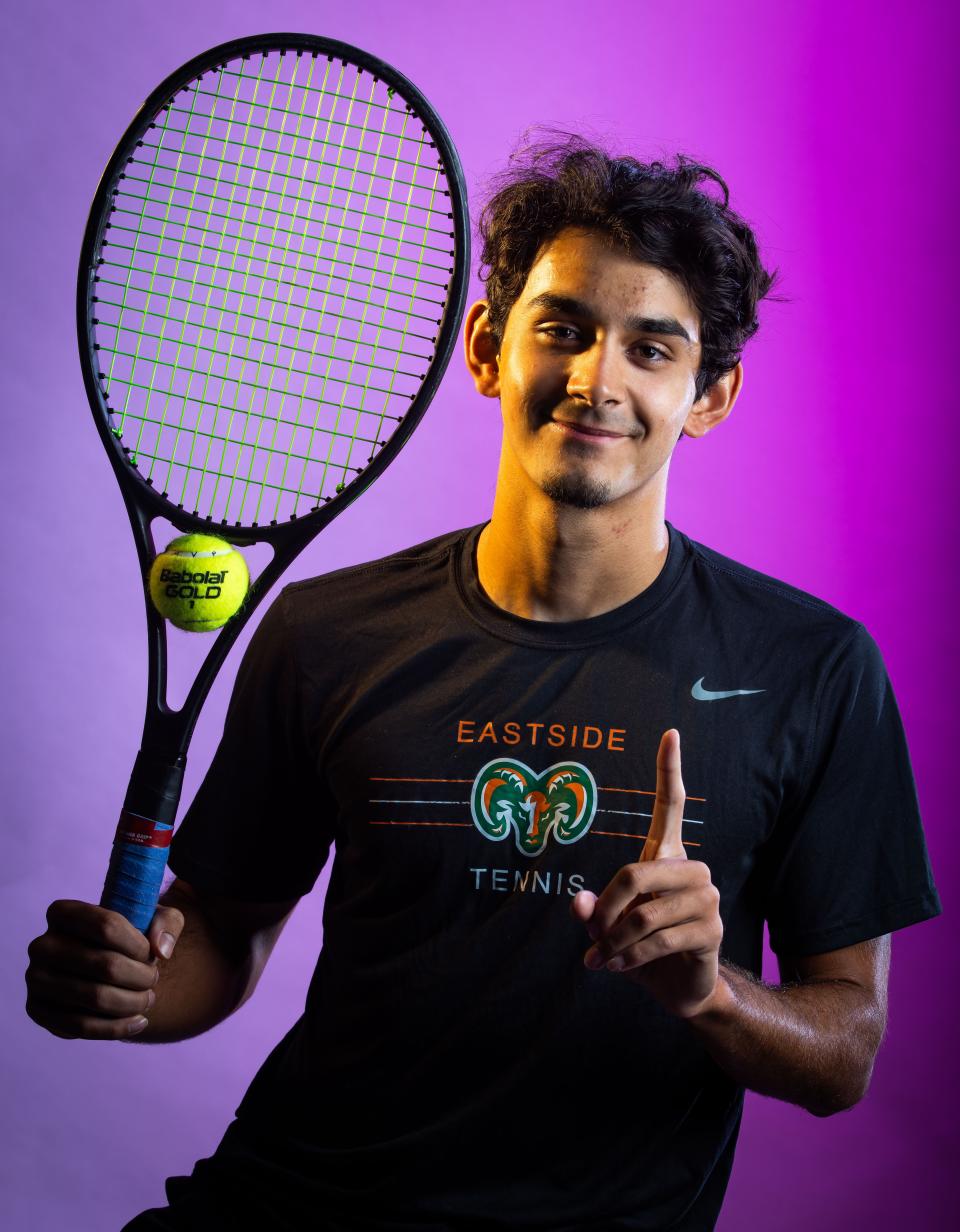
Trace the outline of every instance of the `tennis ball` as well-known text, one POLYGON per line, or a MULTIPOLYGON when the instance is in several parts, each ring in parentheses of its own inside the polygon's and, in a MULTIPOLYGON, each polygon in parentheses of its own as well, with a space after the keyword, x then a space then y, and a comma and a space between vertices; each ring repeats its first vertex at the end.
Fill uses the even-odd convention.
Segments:
POLYGON ((159 613, 180 629, 188 631, 210 631, 222 627, 241 607, 249 586, 249 572, 243 556, 229 543, 217 537, 203 534, 189 534, 176 537, 153 561, 149 575, 149 589, 152 601, 159 613))

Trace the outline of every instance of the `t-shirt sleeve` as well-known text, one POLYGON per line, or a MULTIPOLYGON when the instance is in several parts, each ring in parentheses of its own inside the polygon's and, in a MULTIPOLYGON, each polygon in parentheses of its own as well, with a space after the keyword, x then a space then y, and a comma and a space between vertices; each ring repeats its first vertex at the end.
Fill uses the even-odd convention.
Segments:
POLYGON ((265 613, 251 640, 240 665, 227 713, 223 735, 207 774, 173 838, 170 851, 170 868, 181 878, 210 892, 253 902, 279 902, 308 894, 327 860, 334 833, 335 805, 310 754, 301 701, 301 686, 293 641, 285 619, 283 592, 265 613))
POLYGON ((858 624, 824 681, 816 710, 805 774, 797 798, 787 802, 760 857, 771 946, 776 954, 805 956, 843 948, 939 915, 942 909, 933 879, 920 817, 916 790, 899 709, 878 647, 866 629, 858 624))

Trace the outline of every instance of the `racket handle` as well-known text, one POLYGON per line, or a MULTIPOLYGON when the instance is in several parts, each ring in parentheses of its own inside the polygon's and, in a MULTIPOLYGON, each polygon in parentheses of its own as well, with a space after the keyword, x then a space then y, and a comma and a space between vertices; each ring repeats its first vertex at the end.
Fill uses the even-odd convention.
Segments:
POLYGON ((140 750, 135 762, 116 833, 100 905, 119 913, 144 933, 148 930, 158 902, 184 775, 185 757, 180 757, 173 763, 140 750))

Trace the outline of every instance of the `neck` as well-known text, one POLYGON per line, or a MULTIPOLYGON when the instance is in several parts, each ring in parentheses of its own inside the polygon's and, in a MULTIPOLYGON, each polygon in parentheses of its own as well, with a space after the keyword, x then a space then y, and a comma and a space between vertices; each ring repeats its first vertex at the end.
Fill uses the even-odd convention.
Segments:
POLYGON ((666 560, 670 538, 664 520, 665 498, 665 471, 659 484, 598 508, 585 510, 557 504, 531 485, 504 483, 500 472, 491 520, 480 536, 477 549, 477 567, 481 588, 498 607, 523 618, 545 621, 572 621, 600 615, 629 601, 655 581, 666 560))

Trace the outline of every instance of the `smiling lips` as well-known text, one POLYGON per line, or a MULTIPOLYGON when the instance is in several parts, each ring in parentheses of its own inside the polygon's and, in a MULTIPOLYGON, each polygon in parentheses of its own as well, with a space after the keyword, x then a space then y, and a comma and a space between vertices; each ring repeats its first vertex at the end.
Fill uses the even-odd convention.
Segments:
POLYGON ((554 420, 558 427, 566 434, 576 439, 598 441, 608 440, 613 441, 623 439, 629 434, 615 432, 594 427, 560 420, 554 420))

